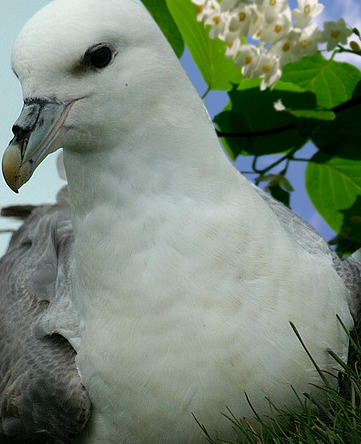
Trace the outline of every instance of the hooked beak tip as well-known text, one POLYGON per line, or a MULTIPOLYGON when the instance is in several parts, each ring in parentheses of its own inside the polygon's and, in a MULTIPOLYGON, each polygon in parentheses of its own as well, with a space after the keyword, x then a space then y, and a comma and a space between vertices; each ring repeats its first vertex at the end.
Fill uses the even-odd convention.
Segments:
POLYGON ((30 171, 29 170, 29 166, 27 162, 23 164, 21 157, 21 150, 18 144, 14 143, 9 145, 4 154, 2 162, 2 169, 4 178, 8 186, 16 193, 18 193, 19 188, 28 180, 30 171))

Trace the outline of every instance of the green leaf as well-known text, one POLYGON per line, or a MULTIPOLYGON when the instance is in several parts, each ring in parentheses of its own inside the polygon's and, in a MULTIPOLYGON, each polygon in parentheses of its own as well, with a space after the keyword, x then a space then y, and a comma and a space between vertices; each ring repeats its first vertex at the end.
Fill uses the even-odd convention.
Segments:
POLYGON ((361 94, 361 71, 354 66, 347 63, 343 63, 325 59, 319 52, 318 54, 312 57, 305 57, 294 63, 288 63, 283 69, 283 74, 281 80, 285 82, 290 82, 300 87, 306 91, 314 93, 317 99, 317 103, 319 107, 330 109, 348 100, 361 94))
POLYGON ((312 202, 317 210, 333 230, 340 234, 342 230, 351 239, 356 238, 361 239, 361 202, 361 152, 356 152, 352 149, 350 153, 346 153, 347 149, 344 149, 347 158, 336 157, 320 152, 315 154, 310 161, 306 169, 305 183, 307 191, 312 202))
POLYGON ((225 58, 226 43, 218 39, 210 39, 209 34, 209 29, 205 28, 203 22, 197 22, 196 5, 189 0, 166 0, 169 9, 178 27, 194 61, 196 64, 209 88, 213 90, 231 90, 233 84, 237 84, 242 77, 241 70, 235 67, 233 60, 225 58))
POLYGON ((269 186, 269 190, 271 195, 276 199, 282 203, 289 208, 290 208, 290 193, 282 188, 281 186, 277 184, 278 185, 269 186))
MULTIPOLYGON (((301 94, 287 97, 287 103, 281 103, 286 108, 282 112, 288 113, 296 117, 301 118, 317 120, 325 120, 327 121, 335 119, 335 112, 319 107, 317 104, 316 96, 313 94, 301 94)), ((303 91, 301 88, 297 87, 298 88, 297 92, 303 91)), ((287 84, 295 86, 295 85, 291 83, 287 84)), ((291 87, 289 90, 292 91, 291 87)))
POLYGON ((336 155, 340 157, 350 156, 351 160, 360 151, 361 129, 361 105, 359 105, 354 107, 344 110, 336 115, 336 119, 332 122, 323 122, 316 126, 311 137, 317 148, 332 155, 336 155))
POLYGON ((183 53, 185 45, 181 34, 169 11, 168 7, 165 0, 142 0, 142 2, 154 19, 162 31, 165 36, 179 59, 183 53))
MULTIPOLYGON (((325 152, 342 157, 343 148, 347 145, 349 154, 353 151, 359 149, 359 142, 361 134, 360 124, 361 114, 361 105, 354 106, 358 102, 361 95, 361 71, 353 65, 337 62, 333 60, 326 60, 320 53, 313 57, 306 57, 298 62, 285 65, 283 79, 287 80, 309 91, 314 93, 319 107, 332 109, 336 114, 336 119, 327 123, 326 119, 331 120, 331 115, 324 114, 325 110, 318 116, 327 117, 315 127, 311 136, 312 140, 319 149, 325 152)), ((295 107, 299 109, 305 107, 295 107)))
POLYGON ((331 111, 327 110, 309 109, 292 109, 288 108, 283 111, 287 112, 296 117, 319 120, 327 121, 331 121, 335 119, 335 114, 331 111))
POLYGON ((252 81, 248 79, 242 79, 238 87, 229 92, 230 101, 221 113, 216 116, 214 121, 220 131, 228 133, 239 133, 246 134, 242 137, 226 137, 221 139, 230 156, 234 158, 240 154, 261 155, 284 152, 298 146, 302 146, 306 141, 312 128, 305 132, 303 126, 304 120, 283 112, 276 111, 273 104, 280 99, 285 106, 302 103, 313 103, 316 107, 316 100, 313 94, 303 91, 298 87, 292 84, 282 82, 278 82, 272 91, 268 89, 261 92, 259 88, 262 79, 252 81))
POLYGON ((334 239, 334 243, 336 246, 336 252, 339 253, 347 257, 349 256, 361 247, 361 238, 359 238, 358 242, 357 240, 353 241, 354 240, 341 239, 337 237, 334 239))

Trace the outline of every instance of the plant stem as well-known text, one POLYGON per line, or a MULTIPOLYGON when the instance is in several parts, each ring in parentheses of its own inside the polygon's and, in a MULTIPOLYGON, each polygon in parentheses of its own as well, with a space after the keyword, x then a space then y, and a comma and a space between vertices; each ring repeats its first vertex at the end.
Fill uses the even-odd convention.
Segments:
POLYGON ((218 137, 256 137, 267 136, 287 131, 293 129, 297 127, 297 123, 293 123, 282 127, 280 127, 267 130, 252 132, 234 133, 222 132, 218 130, 216 130, 218 137))
POLYGON ((201 98, 203 100, 204 100, 210 91, 211 89, 209 86, 208 88, 201 98))
MULTIPOLYGON (((361 51, 356 51, 348 49, 345 48, 340 45, 338 45, 338 50, 336 52, 340 53, 345 52, 350 53, 361 56, 361 51)), ((333 54, 331 58, 332 60, 332 58, 334 54, 333 54)))
POLYGON ((301 147, 302 146, 297 146, 288 153, 270 165, 264 169, 259 171, 256 167, 256 163, 258 158, 259 157, 255 156, 252 167, 256 173, 261 175, 262 176, 269 171, 281 163, 286 160, 287 162, 285 167, 281 174, 285 175, 287 171, 289 164, 290 160, 293 160, 293 154, 298 151, 301 147))

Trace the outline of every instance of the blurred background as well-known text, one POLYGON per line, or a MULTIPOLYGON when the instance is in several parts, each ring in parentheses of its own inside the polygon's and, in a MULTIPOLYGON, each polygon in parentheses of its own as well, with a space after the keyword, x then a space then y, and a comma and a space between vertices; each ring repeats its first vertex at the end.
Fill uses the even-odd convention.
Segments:
MULTIPOLYGON (((0 69, 0 130, 1 156, 12 136, 11 128, 22 108, 22 97, 20 84, 11 70, 11 46, 22 26, 36 11, 47 4, 49 0, 31 0, 27 2, 23 0, 2 0, 0 4, 0 69)), ((56 166, 57 152, 47 158, 36 171, 30 182, 23 186, 19 194, 14 194, 6 185, 1 174, 0 181, 0 207, 15 204, 34 204, 54 202, 57 192, 64 184, 58 174, 56 166)), ((302 162, 292 162, 287 176, 295 190, 291 196, 291 208, 314 227, 328 241, 334 236, 334 232, 327 225, 311 204, 304 187, 304 173, 306 165, 302 162)), ((330 20, 336 21, 343 16, 348 25, 357 28, 361 31, 361 0, 321 0, 325 7, 321 15, 317 17, 317 22, 322 30, 322 22, 330 20)), ((180 61, 201 96, 203 95, 207 88, 191 57, 186 50, 180 61)), ((210 92, 207 96, 205 102, 212 117, 222 110, 229 100, 225 92, 210 92)), ((243 156, 238 158, 235 164, 236 168, 245 172, 251 170, 252 159, 243 156)), ((335 60, 349 62, 361 68, 361 57, 345 54, 335 56, 335 60)), ((0 230, 16 229, 18 223, 0 217, 0 230)), ((0 233, 0 256, 5 252, 10 237, 9 233, 0 233)), ((303 148, 298 157, 310 157, 316 150, 310 142, 303 148)), ((268 155, 259 159, 258 168, 264 168, 277 158, 275 156, 271 162, 268 155)), ((289 0, 291 10, 297 6, 297 0, 289 0)), ((246 175, 249 179, 253 179, 255 175, 246 175)), ((282 163, 277 170, 282 170, 282 163)))

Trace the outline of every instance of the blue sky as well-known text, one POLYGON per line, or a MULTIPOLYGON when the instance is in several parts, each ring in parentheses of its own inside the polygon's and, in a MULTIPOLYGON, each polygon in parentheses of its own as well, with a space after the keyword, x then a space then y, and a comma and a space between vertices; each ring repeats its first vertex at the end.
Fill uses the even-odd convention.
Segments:
MULTIPOLYGON (((3 0, 0 4, 0 55, 1 64, 0 71, 0 138, 2 146, 1 155, 12 136, 11 129, 22 108, 22 99, 20 85, 10 69, 10 60, 11 46, 22 26, 36 11, 49 2, 48 0, 31 0, 27 2, 23 0, 15 0, 7 1, 3 0)), ((56 154, 48 157, 37 170, 29 183, 22 188, 19 195, 15 195, 6 185, 1 176, 0 180, 0 206, 23 203, 32 204, 54 202, 57 192, 64 183, 58 176, 55 164, 56 154)), ((304 189, 303 180, 305 166, 299 162, 289 171, 289 177, 296 191, 292 194, 291 207, 312 225, 328 240, 333 236, 332 231, 313 208, 304 189)), ((326 20, 336 20, 342 16, 349 26, 361 28, 361 0, 324 0, 325 9, 318 19, 319 25, 326 20)), ((182 59, 183 66, 194 84, 201 95, 205 92, 206 86, 190 56, 186 53, 182 59)), ((212 117, 222 109, 228 101, 226 93, 210 93, 205 101, 212 117)), ((361 57, 353 57, 346 54, 335 59, 354 63, 361 69, 361 57)), ((242 171, 248 171, 250 167, 249 159, 242 157, 237 160, 236 167, 242 171)), ((0 234, 0 255, 5 251, 9 236, 4 234, 0 234)), ((17 225, 12 222, 1 218, 0 223, 0 229, 13 228, 17 225)), ((314 152, 314 148, 310 145, 305 148, 305 155, 314 152)), ((296 6, 297 0, 290 0, 291 9, 296 6)), ((262 161, 267 165, 270 159, 264 158, 258 166, 262 167, 262 161)))

